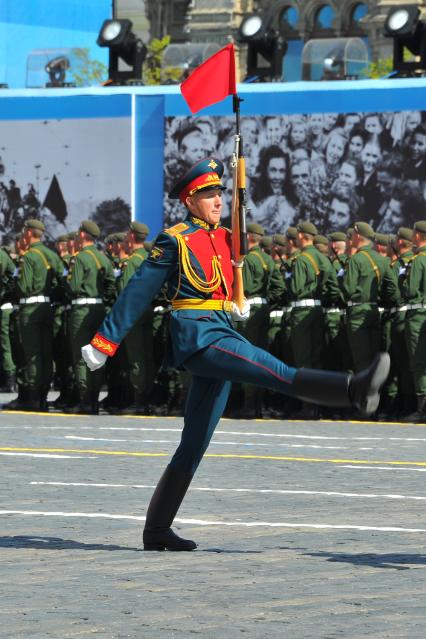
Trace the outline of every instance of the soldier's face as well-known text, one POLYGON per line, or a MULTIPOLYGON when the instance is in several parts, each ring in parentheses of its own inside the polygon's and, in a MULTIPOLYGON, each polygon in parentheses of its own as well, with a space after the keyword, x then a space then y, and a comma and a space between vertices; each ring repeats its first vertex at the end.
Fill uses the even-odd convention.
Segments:
POLYGON ((332 228, 339 231, 346 229, 349 225, 351 218, 350 210, 348 204, 340 201, 334 198, 330 204, 329 213, 329 223, 332 228))
POLYGON ((219 189, 210 189, 208 190, 202 190, 187 198, 186 204, 190 212, 197 217, 212 225, 219 224, 222 210, 222 191, 219 189))

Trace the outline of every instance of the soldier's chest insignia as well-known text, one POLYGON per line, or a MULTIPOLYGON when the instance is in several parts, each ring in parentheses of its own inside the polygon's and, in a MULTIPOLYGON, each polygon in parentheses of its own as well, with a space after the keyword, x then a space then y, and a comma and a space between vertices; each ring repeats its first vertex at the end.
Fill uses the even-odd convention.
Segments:
POLYGON ((154 246, 152 250, 151 251, 149 258, 150 260, 157 261, 164 255, 164 249, 159 247, 154 246))

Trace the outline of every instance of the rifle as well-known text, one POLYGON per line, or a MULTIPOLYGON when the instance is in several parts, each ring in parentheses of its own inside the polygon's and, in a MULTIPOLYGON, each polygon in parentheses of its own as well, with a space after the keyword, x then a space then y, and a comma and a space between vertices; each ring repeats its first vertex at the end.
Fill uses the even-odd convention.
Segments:
POLYGON ((233 292, 233 300, 241 311, 243 307, 244 297, 244 289, 242 271, 244 257, 247 253, 246 209, 247 207, 245 173, 245 160, 243 152, 243 142, 240 129, 240 102, 243 100, 235 94, 233 96, 233 110, 236 116, 236 130, 234 150, 231 163, 233 180, 231 216, 232 224, 232 255, 234 275, 233 292))

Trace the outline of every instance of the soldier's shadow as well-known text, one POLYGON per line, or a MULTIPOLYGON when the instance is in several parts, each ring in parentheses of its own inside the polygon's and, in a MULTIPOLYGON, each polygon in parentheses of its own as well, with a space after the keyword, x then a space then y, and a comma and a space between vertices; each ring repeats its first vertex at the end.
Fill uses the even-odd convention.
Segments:
POLYGON ((381 568, 399 570, 409 570, 412 565, 422 565, 426 566, 426 554, 414 554, 392 553, 385 554, 367 553, 352 554, 346 553, 341 553, 325 552, 324 551, 313 553, 302 553, 305 555, 313 557, 325 558, 329 562, 349 563, 355 566, 367 566, 375 568, 381 568))
POLYGON ((24 549, 29 548, 33 549, 52 550, 90 550, 113 551, 141 551, 141 548, 123 546, 112 544, 84 543, 73 540, 54 537, 47 537, 35 535, 23 535, 21 536, 6 536, 0 537, 0 548, 24 549))

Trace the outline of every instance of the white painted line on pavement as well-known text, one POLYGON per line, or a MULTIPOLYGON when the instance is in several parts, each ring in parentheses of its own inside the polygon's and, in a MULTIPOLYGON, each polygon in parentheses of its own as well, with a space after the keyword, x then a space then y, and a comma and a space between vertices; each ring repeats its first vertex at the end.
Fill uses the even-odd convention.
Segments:
POLYGON ((375 470, 398 471, 407 471, 426 472, 426 468, 421 468, 397 467, 383 466, 385 467, 377 466, 372 466, 344 465, 340 465, 337 467, 341 468, 356 469, 358 470, 363 469, 375 470))
MULTIPOLYGON (((237 435, 259 437, 284 438, 295 439, 342 441, 348 442, 353 441, 377 441, 416 442, 426 442, 426 438, 380 437, 356 437, 334 436, 306 435, 283 433, 272 433, 245 431, 231 431, 219 429, 215 431, 215 435, 237 435)), ((96 426, 78 426, 78 430, 112 431, 149 432, 171 432, 182 433, 182 428, 137 427, 108 427, 94 425, 96 426)), ((76 425, 64 426, 48 426, 28 425, 19 427, 20 430, 46 430, 50 431, 59 430, 76 430, 76 425)), ((0 429, 7 430, 7 427, 1 426, 0 429)), ((16 425, 13 425, 13 429, 16 434, 16 425)))
MULTIPOLYGON (((282 528, 328 530, 332 529, 337 530, 348 530, 369 531, 390 532, 413 533, 419 532, 426 533, 426 529, 420 528, 410 528, 373 526, 342 524, 316 524, 285 522, 270 522, 258 521, 254 522, 232 521, 222 521, 195 519, 176 518, 175 523, 185 524, 198 526, 245 527, 282 528)), ((49 512, 45 511, 11 510, 0 510, 0 515, 10 516, 10 515, 75 518, 92 519, 98 518, 118 520, 139 521, 145 521, 145 517, 124 514, 70 512, 54 511, 49 512)))
MULTIPOLYGON (((201 487, 192 486, 189 491, 214 492, 234 492, 239 493, 262 494, 301 495, 318 495, 357 498, 376 498, 400 500, 413 500, 426 501, 426 496, 410 496, 398 494, 353 493, 348 493, 332 491, 287 490, 277 489, 261 489, 239 488, 223 488, 201 487)), ((30 485, 58 486, 67 487, 89 487, 112 488, 149 489, 154 489, 156 485, 120 484, 97 483, 83 482, 56 482, 30 481, 30 485)))
POLYGON ((14 452, 0 452, 0 455, 9 456, 17 456, 26 457, 41 458, 64 459, 97 459, 97 456, 88 456, 84 455, 84 456, 75 455, 39 454, 28 453, 14 452))
MULTIPOLYGON (((253 447, 267 447, 302 448, 329 450, 348 450, 350 447, 340 446, 323 446, 312 444, 284 444, 275 442, 271 444, 255 442, 224 442, 212 440, 209 445, 226 446, 231 445, 253 447)), ((132 439, 115 439, 88 437, 68 435, 63 438, 68 440, 87 441, 114 442, 137 443, 145 443, 152 444, 161 443, 178 444, 179 440, 168 440, 132 439)), ((379 450, 383 451, 387 448, 365 447, 355 448, 350 449, 363 451, 372 450, 379 450)))

